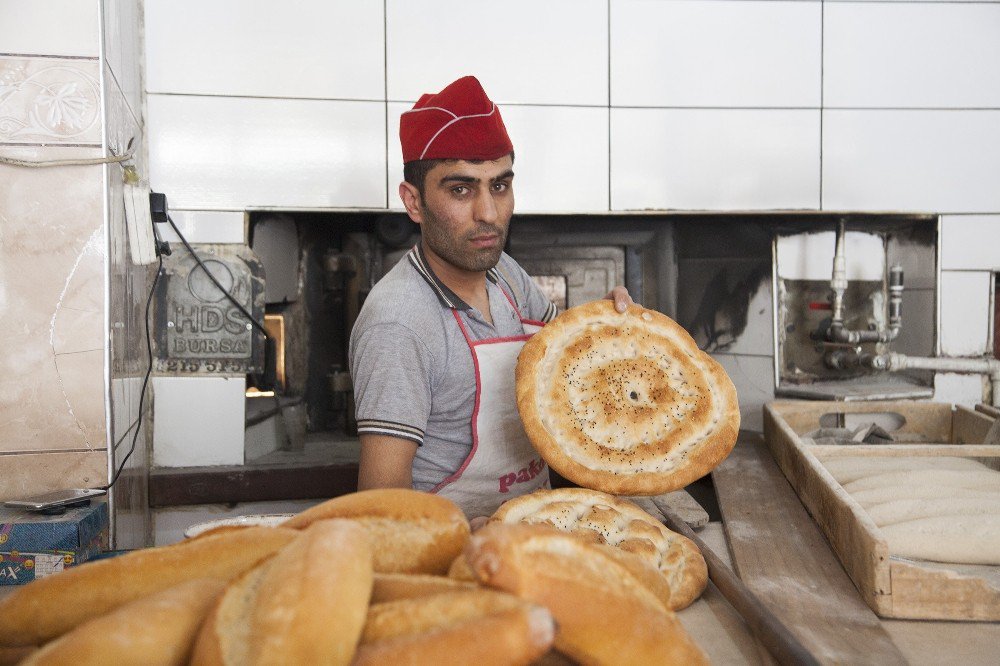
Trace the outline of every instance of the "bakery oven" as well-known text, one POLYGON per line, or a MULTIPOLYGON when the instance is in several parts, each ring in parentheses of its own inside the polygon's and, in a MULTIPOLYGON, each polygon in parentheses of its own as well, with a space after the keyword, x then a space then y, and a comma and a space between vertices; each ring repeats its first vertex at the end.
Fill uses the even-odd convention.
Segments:
MULTIPOLYGON (((604 296, 614 285, 625 284, 636 301, 670 315, 689 331, 701 349, 755 369, 749 378, 764 394, 817 398, 916 397, 929 394, 929 374, 918 370, 897 378, 858 362, 862 355, 885 352, 890 345, 866 334, 873 341, 855 344, 830 339, 834 305, 830 286, 838 224, 845 228, 850 279, 840 302, 844 329, 872 331, 887 328, 892 264, 905 264, 908 285, 901 298, 903 312, 911 312, 891 348, 908 354, 932 355, 936 328, 936 218, 904 215, 862 216, 824 214, 516 215, 506 248, 561 310, 604 296)), ((347 350, 351 328, 372 286, 419 240, 418 228, 400 213, 258 213, 250 214, 250 247, 263 268, 265 324, 269 334, 261 369, 248 375, 247 422, 247 461, 305 451, 312 445, 357 450, 347 350)))
MULTIPOLYGON (((250 214, 250 247, 264 273, 264 320, 268 335, 261 369, 248 375, 247 408, 247 461, 274 458, 276 452, 305 452, 309 446, 352 447, 356 429, 347 354, 350 331, 370 289, 419 239, 419 230, 404 214, 331 213, 259 213, 250 214)), ((670 297, 671 264, 658 259, 671 248, 672 224, 662 219, 619 219, 573 216, 526 216, 514 218, 507 248, 560 310, 604 296, 614 285, 625 284, 637 301, 668 310, 673 307, 670 297)))

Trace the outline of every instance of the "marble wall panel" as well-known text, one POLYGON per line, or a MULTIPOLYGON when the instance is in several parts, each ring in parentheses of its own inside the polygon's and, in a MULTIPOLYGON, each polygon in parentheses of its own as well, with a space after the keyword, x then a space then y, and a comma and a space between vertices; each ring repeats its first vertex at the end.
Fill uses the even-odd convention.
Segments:
POLYGON ((53 452, 0 455, 0 464, 5 472, 0 475, 0 501, 39 494, 69 487, 97 487, 106 483, 107 458, 105 450, 89 452, 53 452))
MULTIPOLYGON (((7 345, 0 361, 0 452, 105 448, 104 399, 104 337, 103 326, 105 239, 103 225, 102 166, 83 166, 34 169, 0 166, 0 332, 7 345)), ((61 159, 99 156, 98 149, 4 146, 4 154, 25 159, 61 159)))

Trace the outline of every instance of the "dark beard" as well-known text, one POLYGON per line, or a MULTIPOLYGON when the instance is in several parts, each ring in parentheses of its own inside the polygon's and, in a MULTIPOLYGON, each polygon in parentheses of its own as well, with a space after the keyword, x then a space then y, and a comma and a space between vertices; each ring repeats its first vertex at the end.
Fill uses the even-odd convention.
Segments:
POLYGON ((448 263, 463 270, 473 272, 484 272, 496 266, 506 241, 507 227, 480 223, 475 230, 458 239, 451 236, 444 229, 438 218, 425 207, 422 211, 426 222, 420 226, 423 240, 433 252, 448 263), (495 247, 480 249, 469 248, 463 244, 476 236, 497 234, 500 240, 495 247))

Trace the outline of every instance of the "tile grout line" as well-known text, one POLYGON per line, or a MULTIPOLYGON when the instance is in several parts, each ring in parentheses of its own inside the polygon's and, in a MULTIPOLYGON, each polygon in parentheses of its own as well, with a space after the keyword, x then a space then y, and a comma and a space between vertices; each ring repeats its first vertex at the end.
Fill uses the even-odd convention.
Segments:
POLYGON ((608 184, 607 207, 610 212, 612 208, 612 121, 611 116, 612 104, 611 79, 612 75, 611 36, 611 0, 607 0, 607 40, 606 44, 607 48, 607 78, 607 126, 608 136, 607 140, 608 156, 608 184))
POLYGON ((388 7, 388 0, 383 0, 383 67, 384 75, 383 80, 384 100, 383 104, 384 114, 384 151, 386 168, 385 175, 386 188, 385 197, 385 208, 389 210, 390 188, 389 177, 390 171, 388 147, 389 143, 389 127, 388 108, 389 104, 388 87, 388 7))
POLYGON ((825 82, 824 78, 825 72, 825 6, 826 2, 823 0, 820 5, 820 78, 819 141, 819 194, 818 209, 822 211, 824 206, 823 195, 824 167, 823 156, 824 132, 824 120, 825 112, 824 107, 825 99, 824 92, 825 82))

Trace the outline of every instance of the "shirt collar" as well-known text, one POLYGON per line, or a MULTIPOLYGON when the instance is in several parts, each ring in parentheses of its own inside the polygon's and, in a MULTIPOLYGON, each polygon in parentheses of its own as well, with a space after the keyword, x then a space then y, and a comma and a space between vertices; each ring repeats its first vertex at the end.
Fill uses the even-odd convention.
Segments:
MULTIPOLYGON (((432 270, 423 253, 420 243, 417 243, 406 256, 418 272, 432 288, 435 292, 443 306, 456 310, 464 311, 472 308, 466 303, 441 281, 432 270)), ((495 284, 499 283, 499 273, 495 267, 488 270, 486 274, 487 279, 495 284)))

